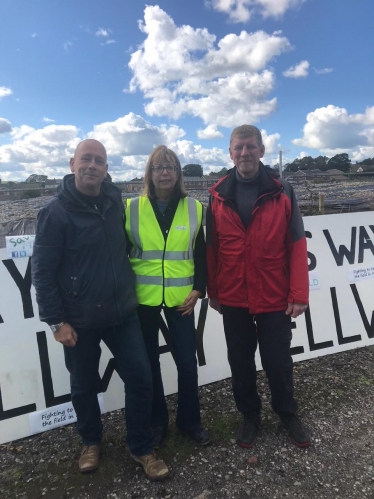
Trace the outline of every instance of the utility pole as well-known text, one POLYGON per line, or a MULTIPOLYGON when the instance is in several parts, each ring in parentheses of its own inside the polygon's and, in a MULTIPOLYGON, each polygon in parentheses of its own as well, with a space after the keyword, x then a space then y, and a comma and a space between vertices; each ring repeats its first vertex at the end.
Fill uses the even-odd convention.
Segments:
POLYGON ((281 179, 282 177, 282 152, 280 149, 279 154, 279 173, 281 179))

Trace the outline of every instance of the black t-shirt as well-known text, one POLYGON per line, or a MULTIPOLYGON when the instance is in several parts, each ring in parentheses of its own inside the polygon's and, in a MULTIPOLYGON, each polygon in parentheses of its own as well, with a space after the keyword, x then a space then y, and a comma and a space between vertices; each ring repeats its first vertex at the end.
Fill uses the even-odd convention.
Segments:
POLYGON ((100 190, 100 194, 97 196, 91 196, 84 194, 77 189, 75 185, 76 184, 73 184, 75 193, 83 202, 96 211, 103 215, 104 203, 105 200, 102 192, 102 190, 100 190))

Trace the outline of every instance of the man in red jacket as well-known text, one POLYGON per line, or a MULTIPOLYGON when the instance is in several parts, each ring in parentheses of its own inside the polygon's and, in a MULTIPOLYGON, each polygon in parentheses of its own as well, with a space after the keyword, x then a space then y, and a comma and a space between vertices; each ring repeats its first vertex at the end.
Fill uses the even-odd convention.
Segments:
POLYGON ((290 350, 292 336, 291 327, 291 317, 296 318, 307 309, 309 292, 307 250, 302 218, 291 185, 270 171, 260 161, 265 152, 260 130, 251 125, 243 125, 235 128, 231 135, 229 152, 235 166, 210 189, 211 196, 207 214, 208 295, 210 299, 210 306, 222 314, 232 376, 233 393, 238 410, 243 414, 243 420, 237 432, 236 438, 238 445, 248 448, 255 444, 260 422, 261 400, 257 392, 256 381, 255 351, 258 342, 263 366, 269 382, 272 398, 272 407, 289 433, 291 441, 298 447, 308 447, 310 443, 309 433, 297 415, 297 406, 293 391, 293 363, 290 350))

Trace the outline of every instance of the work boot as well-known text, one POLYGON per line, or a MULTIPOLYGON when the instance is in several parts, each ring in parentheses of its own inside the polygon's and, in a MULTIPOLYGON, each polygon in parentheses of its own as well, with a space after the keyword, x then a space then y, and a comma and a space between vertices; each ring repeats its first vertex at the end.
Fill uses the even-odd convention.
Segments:
POLYGON ((288 432, 291 442, 296 446, 300 448, 304 448, 309 447, 311 443, 309 431, 308 430, 301 421, 297 415, 281 416, 280 418, 281 422, 288 432))
POLYGON ((146 475, 148 479, 154 481, 163 479, 169 475, 169 471, 167 467, 163 461, 158 457, 156 453, 153 452, 144 456, 137 456, 130 454, 132 458, 142 466, 146 475))
POLYGON ((78 464, 79 465, 79 469, 81 473, 87 473, 91 472, 95 470, 99 467, 99 461, 100 445, 92 445, 90 446, 84 446, 81 453, 78 464))
POLYGON ((236 443, 240 446, 244 448, 251 448, 256 443, 256 439, 260 424, 261 420, 259 414, 249 414, 244 416, 243 420, 238 429, 236 435, 236 443))
POLYGON ((188 430, 181 432, 189 436, 192 440, 199 445, 204 446, 205 446, 211 443, 210 437, 208 431, 201 426, 199 425, 200 426, 193 427, 188 430))

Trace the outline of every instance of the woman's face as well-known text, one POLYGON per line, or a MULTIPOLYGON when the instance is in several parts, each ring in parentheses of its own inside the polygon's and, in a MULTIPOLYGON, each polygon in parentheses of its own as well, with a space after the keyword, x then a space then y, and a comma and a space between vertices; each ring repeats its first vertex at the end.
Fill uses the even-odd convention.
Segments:
POLYGON ((157 197, 165 197, 165 195, 172 194, 175 186, 178 180, 178 173, 176 165, 166 160, 163 161, 159 160, 151 167, 152 173, 152 181, 155 188, 155 192, 157 197))

